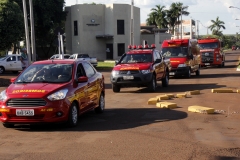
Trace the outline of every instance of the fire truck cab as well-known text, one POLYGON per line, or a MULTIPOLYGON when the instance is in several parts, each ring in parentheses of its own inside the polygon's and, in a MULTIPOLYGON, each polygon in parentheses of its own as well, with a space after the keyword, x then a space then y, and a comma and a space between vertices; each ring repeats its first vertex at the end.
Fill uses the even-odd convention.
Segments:
POLYGON ((197 40, 195 39, 175 39, 171 40, 164 40, 162 44, 162 47, 161 52, 163 55, 165 59, 170 59, 171 64, 172 68, 171 69, 170 76, 181 76, 183 75, 189 78, 191 77, 191 73, 195 73, 198 77, 200 74, 200 52, 197 44, 197 40))
POLYGON ((225 55, 222 48, 223 46, 223 42, 216 38, 206 38, 202 39, 198 39, 198 44, 200 49, 201 59, 201 66, 213 66, 224 67, 225 57, 225 55))

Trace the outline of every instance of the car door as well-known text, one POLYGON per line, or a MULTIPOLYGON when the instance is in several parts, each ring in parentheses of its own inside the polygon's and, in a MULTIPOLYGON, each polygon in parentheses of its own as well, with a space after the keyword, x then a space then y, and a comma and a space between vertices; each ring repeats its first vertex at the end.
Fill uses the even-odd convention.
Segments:
MULTIPOLYGON (((83 112, 85 112, 87 110, 88 100, 88 94, 87 90, 88 86, 88 82, 83 82, 85 83, 77 83, 77 88, 76 86, 75 94, 77 98, 77 100, 79 104, 80 109, 80 113, 83 112)), ((82 65, 80 62, 77 67, 75 76, 76 78, 77 79, 82 76, 86 76, 82 65)))
POLYGON ((16 56, 9 56, 6 60, 6 66, 5 70, 11 70, 9 71, 15 70, 14 66, 15 67, 16 60, 16 56))
POLYGON ((165 64, 163 60, 163 58, 159 51, 156 51, 157 56, 161 61, 159 65, 159 76, 161 80, 163 76, 164 75, 165 69, 166 68, 165 64))
POLYGON ((97 76, 96 72, 91 65, 87 62, 84 62, 82 63, 87 77, 88 77, 88 89, 87 87, 89 102, 89 107, 90 107, 89 109, 95 106, 98 102, 97 103, 98 98, 97 93, 98 89, 97 76))
POLYGON ((153 52, 154 67, 156 74, 156 78, 157 80, 161 79, 161 64, 162 63, 158 62, 155 61, 160 59, 160 58, 156 51, 153 52))
POLYGON ((18 71, 22 70, 22 63, 20 59, 21 59, 21 56, 17 56, 16 65, 16 71, 18 71))

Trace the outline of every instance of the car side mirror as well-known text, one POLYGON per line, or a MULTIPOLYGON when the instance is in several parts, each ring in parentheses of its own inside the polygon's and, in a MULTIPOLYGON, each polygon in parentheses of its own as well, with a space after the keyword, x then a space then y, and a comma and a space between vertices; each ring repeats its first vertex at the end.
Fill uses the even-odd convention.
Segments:
POLYGON ((161 59, 157 59, 156 58, 155 63, 159 63, 163 60, 161 59))
POLYGON ((119 60, 115 60, 115 64, 116 66, 119 62, 119 60))
POLYGON ((82 76, 78 78, 77 81, 79 83, 88 82, 88 77, 84 76, 82 76))
POLYGON ((10 78, 10 82, 13 83, 15 82, 16 78, 15 76, 14 78, 10 78))

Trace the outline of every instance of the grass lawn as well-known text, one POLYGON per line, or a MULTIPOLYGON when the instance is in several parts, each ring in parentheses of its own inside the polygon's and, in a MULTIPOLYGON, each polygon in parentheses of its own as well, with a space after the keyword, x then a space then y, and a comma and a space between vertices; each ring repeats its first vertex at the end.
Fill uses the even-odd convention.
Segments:
POLYGON ((98 62, 98 64, 96 68, 98 70, 112 70, 112 69, 115 65, 115 63, 105 62, 98 62))

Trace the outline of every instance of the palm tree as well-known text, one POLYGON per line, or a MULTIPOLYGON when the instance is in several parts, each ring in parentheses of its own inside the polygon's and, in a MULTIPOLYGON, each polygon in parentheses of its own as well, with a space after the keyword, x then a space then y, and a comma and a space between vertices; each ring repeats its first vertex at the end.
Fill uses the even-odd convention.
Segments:
POLYGON ((219 17, 217 17, 215 21, 213 20, 211 20, 212 24, 212 25, 209 26, 210 30, 211 30, 213 35, 222 35, 222 31, 220 31, 221 28, 225 29, 224 23, 225 24, 223 21, 219 20, 219 17))
POLYGON ((174 33, 174 25, 178 25, 178 30, 179 28, 179 24, 181 23, 179 19, 179 17, 182 15, 186 15, 187 17, 190 13, 186 11, 188 8, 188 6, 183 6, 183 3, 179 2, 175 2, 177 3, 172 3, 170 7, 170 10, 168 12, 168 20, 169 24, 172 24, 173 31, 174 33))
POLYGON ((152 8, 151 11, 152 11, 149 15, 148 14, 149 18, 147 18, 146 23, 147 21, 147 25, 157 25, 158 28, 167 28, 167 24, 166 15, 167 13, 165 9, 164 11, 165 7, 165 6, 156 5, 156 8, 152 8))

